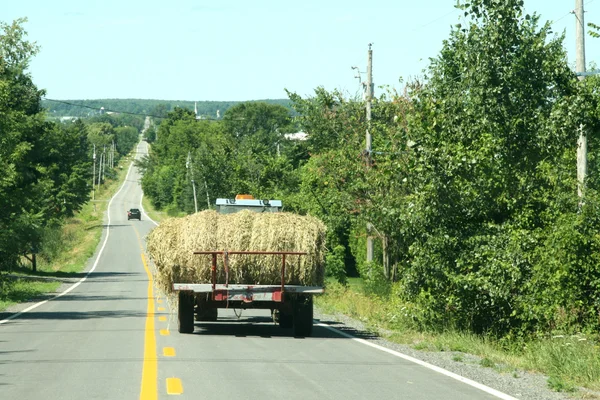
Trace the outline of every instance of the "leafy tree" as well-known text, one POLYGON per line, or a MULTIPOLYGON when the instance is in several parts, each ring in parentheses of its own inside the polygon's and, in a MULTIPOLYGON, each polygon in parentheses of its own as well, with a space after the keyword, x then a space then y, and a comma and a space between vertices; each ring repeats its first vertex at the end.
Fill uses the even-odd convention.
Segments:
MULTIPOLYGON (((480 332, 489 330, 503 334, 514 328, 526 327, 532 312, 527 303, 527 285, 536 273, 535 250, 544 236, 539 233, 553 223, 551 212, 572 210, 576 202, 572 185, 561 208, 548 194, 557 191, 562 192, 572 182, 574 168, 566 162, 575 147, 575 121, 562 118, 556 121, 561 106, 560 100, 576 94, 576 79, 567 64, 561 37, 552 37, 549 23, 538 29, 538 16, 523 15, 521 0, 500 2, 477 0, 462 8, 470 21, 467 27, 457 26, 445 42, 439 57, 432 61, 427 84, 415 99, 415 113, 408 115, 409 133, 419 145, 416 150, 419 174, 412 177, 418 183, 412 203, 416 234, 410 248, 410 261, 401 275, 407 298, 420 304, 425 313, 421 320, 436 324, 449 323, 480 332)), ((538 312, 531 322, 535 326, 542 321, 538 312)))
POLYGON ((123 127, 117 127, 114 131, 115 143, 117 151, 121 154, 124 155, 129 153, 139 141, 139 135, 138 131, 135 127, 129 126, 123 127))
POLYGON ((88 152, 87 127, 79 120, 69 126, 57 124, 52 132, 53 137, 44 142, 44 154, 47 154, 47 169, 46 176, 52 183, 51 196, 52 202, 52 216, 56 218, 63 217, 72 217, 89 198, 89 186, 91 162, 88 152))
POLYGON ((43 234, 43 228, 58 221, 63 217, 71 215, 87 200, 86 187, 86 131, 79 123, 67 129, 47 122, 41 106, 41 98, 44 93, 33 84, 31 76, 26 72, 30 58, 37 53, 37 45, 25 40, 26 33, 22 26, 26 20, 20 19, 10 24, 0 23, 0 176, 0 268, 12 266, 20 255, 38 246, 43 234))
POLYGON ((88 139, 91 144, 97 147, 107 146, 107 145, 111 144, 115 137, 115 132, 114 128, 110 123, 106 122, 96 122, 88 125, 88 139))

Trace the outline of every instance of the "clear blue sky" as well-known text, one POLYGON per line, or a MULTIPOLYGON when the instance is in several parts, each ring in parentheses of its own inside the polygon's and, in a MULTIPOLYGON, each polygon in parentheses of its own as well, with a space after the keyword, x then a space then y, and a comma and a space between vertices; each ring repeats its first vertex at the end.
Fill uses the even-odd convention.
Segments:
MULTIPOLYGON (((305 0, 297 1, 273 0, 212 0, 85 0, 21 0, 3 2, 0 20, 8 23, 19 17, 28 17, 29 39, 41 45, 41 51, 31 63, 30 71, 37 86, 46 89, 48 98, 63 99, 133 98, 175 100, 247 100, 285 97, 284 88, 309 96, 317 86, 340 89, 351 94, 358 93, 359 85, 351 65, 366 70, 367 43, 374 42, 374 80, 377 85, 389 85, 400 88, 398 79, 417 76, 428 64, 428 58, 437 56, 443 40, 448 37, 451 25, 460 22, 461 13, 454 8, 455 0, 404 1, 380 0, 305 0)), ((575 7, 575 0, 525 0, 526 12, 540 14, 543 20, 555 21, 552 28, 558 33, 566 32, 565 44, 571 66, 575 59, 575 16, 569 13, 575 7)), ((600 0, 584 0, 585 21, 600 24, 600 0)), ((600 40, 586 36, 586 61, 600 63, 600 40)))

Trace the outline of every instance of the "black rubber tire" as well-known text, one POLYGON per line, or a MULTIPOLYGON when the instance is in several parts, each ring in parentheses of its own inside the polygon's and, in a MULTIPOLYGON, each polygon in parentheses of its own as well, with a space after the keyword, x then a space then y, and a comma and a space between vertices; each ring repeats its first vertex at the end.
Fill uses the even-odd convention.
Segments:
POLYGON ((194 333, 194 296, 186 292, 180 291, 178 294, 178 329, 179 333, 194 333))
POLYGON ((299 337, 308 337, 312 335, 313 325, 313 300, 312 296, 302 297, 300 296, 295 300, 293 318, 294 332, 294 336, 299 337))
POLYGON ((281 328, 286 329, 291 329, 293 326, 293 314, 289 313, 285 313, 281 311, 279 311, 278 316, 278 323, 281 328))
POLYGON ((196 310, 195 317, 195 321, 213 322, 217 321, 218 317, 218 309, 216 308, 208 308, 202 307, 202 302, 199 302, 196 310))

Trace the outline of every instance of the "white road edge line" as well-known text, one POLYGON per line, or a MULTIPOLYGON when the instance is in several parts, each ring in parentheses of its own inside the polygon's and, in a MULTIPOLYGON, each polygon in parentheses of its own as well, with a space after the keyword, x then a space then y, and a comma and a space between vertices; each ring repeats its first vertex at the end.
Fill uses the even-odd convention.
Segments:
POLYGON ((142 194, 140 199, 140 203, 139 205, 142 212, 145 216, 146 219, 150 221, 155 225, 158 226, 159 224, 152 219, 150 217, 145 211, 144 206, 143 208, 142 202, 144 194, 143 190, 142 189, 142 194))
POLYGON ((85 276, 64 291, 46 300, 37 303, 0 321, 0 325, 4 324, 46 303, 67 294, 76 288, 88 278, 91 273, 93 273, 97 266, 100 258, 108 241, 110 230, 110 207, 113 201, 125 186, 134 163, 132 161, 122 186, 120 188, 111 199, 108 204, 107 211, 108 220, 106 236, 101 248, 91 269, 87 272, 85 276))
POLYGON ((518 399, 509 395, 492 388, 439 367, 399 352, 356 337, 332 327, 329 325, 320 322, 314 324, 318 326, 323 327, 340 335, 360 343, 374 348, 403 359, 417 364, 434 371, 469 385, 503 400, 518 400, 518 399))

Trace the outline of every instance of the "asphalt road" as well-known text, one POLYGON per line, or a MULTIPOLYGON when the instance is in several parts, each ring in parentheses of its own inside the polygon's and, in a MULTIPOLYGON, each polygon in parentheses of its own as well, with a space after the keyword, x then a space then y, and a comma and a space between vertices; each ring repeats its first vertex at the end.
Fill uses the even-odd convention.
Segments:
MULTIPOLYGON (((132 168, 123 187, 111 202, 103 239, 87 270, 95 268, 76 288, 0 325, 0 398, 28 400, 105 399, 163 399, 178 395, 182 398, 197 399, 235 398, 338 399, 493 399, 497 397, 445 375, 347 337, 321 326, 316 327, 311 338, 294 338, 290 332, 272 324, 267 311, 244 311, 240 320, 231 310, 220 310, 220 321, 215 323, 196 323, 195 334, 183 335, 177 332, 175 315, 169 312, 169 305, 152 287, 148 272, 143 237, 155 226, 144 214, 141 221, 127 221, 126 210, 140 205, 141 193, 138 171, 132 168)), ((139 154, 146 151, 146 142, 139 144, 139 154)))

